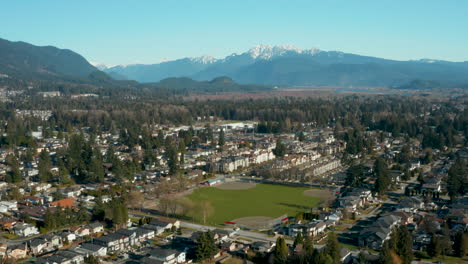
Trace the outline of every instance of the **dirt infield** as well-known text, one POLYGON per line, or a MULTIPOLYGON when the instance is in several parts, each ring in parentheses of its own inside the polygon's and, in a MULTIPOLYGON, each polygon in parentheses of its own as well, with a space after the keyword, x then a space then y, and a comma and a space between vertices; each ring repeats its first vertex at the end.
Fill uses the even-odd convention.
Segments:
POLYGON ((245 217, 232 220, 232 222, 234 222, 239 226, 241 226, 250 229, 257 230, 266 228, 268 226, 268 222, 274 219, 275 218, 269 217, 260 216, 257 216, 253 217, 245 217))
POLYGON ((253 188, 256 186, 256 183, 243 182, 239 182, 235 181, 237 182, 230 182, 224 183, 218 186, 216 186, 216 188, 224 190, 243 190, 253 188))

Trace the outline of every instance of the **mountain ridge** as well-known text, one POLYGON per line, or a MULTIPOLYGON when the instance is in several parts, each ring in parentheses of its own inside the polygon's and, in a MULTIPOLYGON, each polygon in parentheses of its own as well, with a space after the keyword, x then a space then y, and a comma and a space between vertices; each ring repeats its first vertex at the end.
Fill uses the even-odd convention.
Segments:
POLYGON ((334 51, 324 51, 316 48, 308 49, 301 49, 288 45, 277 46, 265 45, 258 45, 240 54, 234 53, 218 60, 211 57, 185 58, 149 65, 144 64, 112 67, 104 70, 107 72, 142 82, 153 82, 172 77, 188 77, 201 81, 210 80, 218 76, 227 76, 238 82, 246 84, 251 83, 269 85, 282 85, 286 86, 299 85, 372 85, 397 86, 416 79, 432 79, 445 82, 464 83, 468 82, 468 62, 456 62, 428 59, 401 61, 334 51), (201 58, 210 58, 209 63, 200 63, 201 58))
POLYGON ((0 73, 16 76, 27 77, 35 76, 50 77, 64 75, 86 77, 93 72, 99 70, 93 66, 81 55, 68 49, 62 49, 52 46, 36 46, 25 42, 19 41, 14 42, 0 38, 0 73))

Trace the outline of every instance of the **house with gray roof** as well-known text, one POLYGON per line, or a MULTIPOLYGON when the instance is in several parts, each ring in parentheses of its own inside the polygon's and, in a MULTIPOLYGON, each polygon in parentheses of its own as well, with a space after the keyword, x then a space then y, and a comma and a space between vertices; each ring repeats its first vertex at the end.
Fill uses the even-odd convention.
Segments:
POLYGON ((370 226, 365 228, 360 232, 358 240, 359 247, 368 248, 376 250, 380 250, 384 242, 389 239, 392 232, 395 226, 399 224, 401 217, 394 215, 386 215, 379 218, 370 226))

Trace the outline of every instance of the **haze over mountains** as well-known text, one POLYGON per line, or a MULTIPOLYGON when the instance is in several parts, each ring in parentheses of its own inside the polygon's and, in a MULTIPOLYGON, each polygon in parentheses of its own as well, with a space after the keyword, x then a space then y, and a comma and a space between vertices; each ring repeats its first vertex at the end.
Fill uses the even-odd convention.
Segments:
POLYGON ((19 88, 24 87, 23 83, 29 83, 33 82, 43 90, 48 91, 78 89, 82 91, 96 91, 103 88, 114 90, 131 88, 157 90, 163 90, 170 94, 190 92, 222 92, 245 91, 260 91, 269 90, 270 87, 258 85, 244 85, 234 82, 231 78, 223 76, 206 81, 198 81, 187 78, 166 78, 160 82, 146 83, 139 83, 135 81, 119 80, 112 79, 109 75, 99 70, 106 68, 102 65, 98 65, 94 66, 80 55, 70 50, 62 49, 50 46, 41 47, 32 45, 24 42, 12 42, 4 39, 0 39, 0 81, 6 82, 10 86, 14 86, 19 88))
POLYGON ((145 82, 153 82, 169 77, 188 77, 198 80, 209 80, 219 76, 228 76, 241 83, 248 83, 289 86, 332 86, 336 85, 345 86, 351 85, 360 86, 398 86, 416 79, 431 80, 457 85, 468 81, 468 62, 453 62, 424 59, 416 61, 398 61, 333 51, 324 51, 317 49, 309 49, 303 50, 290 46, 279 46, 259 45, 242 54, 233 54, 221 59, 215 59, 211 57, 187 58, 150 65, 139 64, 113 67, 104 70, 112 76, 145 82))
MULTIPOLYGON (((216 59, 212 57, 186 58, 149 65, 139 64, 107 68, 103 65, 98 64, 92 65, 80 55, 70 50, 56 48, 51 46, 41 47, 22 42, 16 42, 0 39, 0 73, 21 78, 82 78, 89 79, 90 76, 104 80, 108 78, 99 70, 103 70, 115 80, 135 80, 139 82, 158 82, 167 78, 172 78, 170 83, 174 83, 174 77, 184 77, 179 83, 188 83, 187 78, 202 81, 209 81, 219 77, 228 77, 241 84, 253 84, 273 86, 400 86, 418 80, 431 81, 430 84, 455 87, 459 85, 465 87, 468 82, 468 62, 454 62, 430 60, 426 59, 415 61, 398 61, 352 54, 335 51, 324 51, 317 49, 309 49, 303 50, 290 46, 279 46, 259 45, 241 54, 233 54, 221 59, 216 59)), ((419 84, 424 83, 423 87, 427 86, 428 82, 416 82, 419 84)), ((210 82, 201 82, 206 84, 210 82)))

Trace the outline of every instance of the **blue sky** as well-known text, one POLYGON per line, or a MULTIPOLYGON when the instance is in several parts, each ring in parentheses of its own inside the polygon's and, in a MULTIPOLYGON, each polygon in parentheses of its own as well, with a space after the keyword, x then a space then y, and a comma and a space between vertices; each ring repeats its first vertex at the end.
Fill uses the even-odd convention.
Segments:
POLYGON ((76 51, 89 60, 108 64, 153 63, 168 59, 209 55, 219 58, 234 53, 241 53, 258 44, 282 45, 286 44, 304 48, 316 47, 325 50, 333 50, 401 60, 427 58, 457 61, 468 61, 468 1, 461 0, 443 1, 419 0, 356 0, 290 1, 234 0, 152 0, 134 0, 130 1, 108 0, 82 0, 78 1, 48 0, 3 1, 0 24, 0 38, 25 41, 37 45, 51 45, 76 51))

